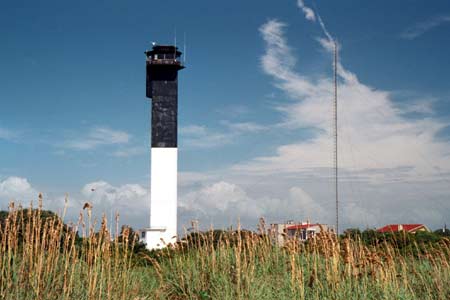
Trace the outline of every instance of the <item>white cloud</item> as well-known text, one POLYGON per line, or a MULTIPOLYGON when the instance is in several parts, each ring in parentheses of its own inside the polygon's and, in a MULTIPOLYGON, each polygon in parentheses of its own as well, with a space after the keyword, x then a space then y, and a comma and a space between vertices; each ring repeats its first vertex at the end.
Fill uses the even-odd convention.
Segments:
MULTIPOLYGON (((346 82, 355 84, 359 82, 356 75, 345 69, 342 65, 339 57, 338 56, 337 65, 337 72, 338 76, 339 76, 346 81, 346 82)), ((336 52, 337 50, 338 54, 341 49, 341 45, 340 45, 328 34, 329 37, 327 39, 323 38, 317 38, 317 40, 321 45, 324 49, 330 53, 334 53, 336 46, 336 52)))
POLYGON ((84 198, 92 204, 96 212, 101 213, 113 211, 120 212, 121 215, 129 216, 145 214, 148 214, 149 206, 149 193, 145 188, 138 184, 126 184, 119 186, 114 186, 107 182, 103 181, 97 181, 86 184, 82 189, 81 193, 84 198))
POLYGON ((403 39, 412 40, 419 37, 434 28, 444 24, 448 22, 450 22, 450 16, 446 15, 442 16, 436 16, 426 21, 418 23, 408 28, 403 32, 402 32, 401 36, 403 39))
MULTIPOLYGON (((319 222, 334 224, 334 212, 327 203, 317 191, 323 188, 323 184, 309 184, 297 178, 289 178, 280 173, 280 177, 272 176, 263 177, 234 174, 229 172, 224 176, 226 180, 216 181, 205 180, 206 184, 197 186, 189 192, 185 192, 185 187, 182 187, 179 198, 179 211, 180 225, 189 225, 189 220, 197 219, 204 228, 211 224, 218 228, 235 225, 238 220, 244 228, 255 229, 259 218, 264 217, 267 223, 282 222, 289 220, 319 222), (319 200, 297 184, 304 184, 309 186, 308 190, 312 191, 319 200), (239 184, 230 182, 231 180, 243 181, 239 184)), ((345 203, 344 207, 346 211, 345 225, 365 224, 379 225, 367 208, 356 206, 352 203, 345 203)))
POLYGON ((315 14, 313 10, 305 5, 304 0, 297 0, 297 4, 300 9, 302 9, 302 10, 305 15, 305 17, 307 20, 314 21, 316 20, 315 14))
POLYGON ((412 100, 405 103, 397 104, 398 113, 401 114, 407 114, 414 113, 426 115, 433 115, 435 112, 433 108, 433 104, 436 102, 436 98, 427 98, 423 99, 417 100, 412 100))
POLYGON ((298 187, 292 187, 289 192, 290 194, 289 200, 290 204, 289 209, 296 208, 294 209, 298 210, 299 215, 303 215, 306 219, 313 220, 322 220, 326 217, 324 216, 325 212, 318 202, 313 200, 310 195, 305 192, 302 188, 298 187))
POLYGON ((210 174, 208 174, 203 172, 199 172, 179 171, 178 174, 178 186, 185 187, 195 186, 216 179, 210 174))
POLYGON ((96 148, 100 146, 108 145, 127 144, 131 137, 127 132, 122 131, 118 130, 114 130, 107 127, 94 127, 89 131, 85 137, 68 140, 63 144, 64 147, 73 149, 78 150, 88 150, 96 148))
POLYGON ((188 210, 192 210, 199 211, 206 214, 213 214, 222 213, 232 206, 233 204, 240 203, 248 203, 249 199, 244 191, 236 185, 227 182, 221 181, 208 186, 206 186, 198 190, 187 194, 180 199, 180 206, 188 210))
POLYGON ((284 197, 278 198, 267 195, 263 196, 250 196, 240 185, 224 181, 218 181, 203 186, 190 192, 181 195, 179 199, 179 206, 183 214, 182 218, 186 220, 188 215, 192 218, 210 219, 216 225, 234 225, 226 222, 233 222, 239 219, 244 220, 243 226, 250 227, 254 227, 259 217, 266 217, 271 221, 284 221, 288 218, 311 218, 318 219, 316 218, 324 217, 325 213, 318 203, 316 203, 301 187, 293 187, 289 189, 289 193, 284 197))
POLYGON ((305 5, 304 0, 297 0, 297 4, 299 8, 303 11, 305 18, 310 21, 315 22, 317 17, 319 25, 327 39, 324 39, 324 42, 328 42, 326 48, 329 48, 329 46, 333 46, 335 40, 329 32, 324 23, 321 17, 317 12, 317 14, 310 8, 305 5))
POLYGON ((31 201, 36 201, 38 197, 38 193, 31 185, 26 178, 11 176, 0 182, 0 201, 4 207, 10 201, 28 203, 31 201))
POLYGON ((274 76, 281 82, 285 84, 281 87, 284 89, 290 88, 292 91, 297 89, 302 91, 309 90, 309 83, 304 80, 296 74, 292 73, 292 67, 294 67, 296 63, 295 57, 291 54, 291 50, 286 43, 285 39, 282 36, 285 24, 276 20, 270 20, 259 28, 260 31, 267 46, 265 55, 261 59, 262 67, 265 72, 274 76), (295 80, 300 86, 298 87, 288 85, 295 80))
MULTIPOLYGON (((66 195, 55 194, 51 191, 43 191, 43 207, 62 215, 65 206, 67 208, 65 222, 72 222, 77 223, 78 218, 85 202, 90 202, 93 206, 93 210, 92 217, 98 221, 105 214, 109 223, 115 225, 114 216, 116 212, 120 214, 119 225, 119 229, 121 224, 128 224, 137 228, 148 226, 150 205, 148 190, 139 184, 127 184, 115 186, 105 181, 97 181, 86 184, 81 190, 81 193, 74 193, 67 196, 67 204, 66 201, 66 195)), ((26 178, 12 176, 0 181, 0 209, 6 210, 10 201, 14 201, 18 205, 28 207, 29 203, 33 201, 35 208, 37 204, 39 192, 26 178)))
MULTIPOLYGON (((37 206, 39 193, 42 193, 43 197, 43 205, 44 209, 48 209, 58 213, 62 213, 63 209, 66 204, 64 195, 54 196, 56 197, 50 196, 43 191, 39 191, 36 187, 31 184, 27 178, 11 176, 0 182, 0 209, 6 210, 10 201, 14 202, 16 206, 20 205, 26 208, 32 203, 35 208, 37 206)), ((81 206, 77 200, 69 197, 68 200, 67 207, 71 208, 80 209, 81 206)), ((79 211, 72 211, 71 213, 72 220, 76 220, 79 211)))

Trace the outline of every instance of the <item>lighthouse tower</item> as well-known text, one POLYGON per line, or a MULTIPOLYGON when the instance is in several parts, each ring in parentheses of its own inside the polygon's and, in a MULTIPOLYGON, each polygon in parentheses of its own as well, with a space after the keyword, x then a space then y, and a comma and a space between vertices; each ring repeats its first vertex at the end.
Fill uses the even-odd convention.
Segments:
POLYGON ((155 249, 162 248, 171 243, 176 242, 177 228, 177 133, 178 103, 178 71, 184 68, 180 60, 181 53, 176 46, 170 46, 154 45, 151 51, 146 51, 146 96, 152 99, 151 128, 151 160, 150 227, 143 230, 141 240, 145 242, 148 249, 155 249))

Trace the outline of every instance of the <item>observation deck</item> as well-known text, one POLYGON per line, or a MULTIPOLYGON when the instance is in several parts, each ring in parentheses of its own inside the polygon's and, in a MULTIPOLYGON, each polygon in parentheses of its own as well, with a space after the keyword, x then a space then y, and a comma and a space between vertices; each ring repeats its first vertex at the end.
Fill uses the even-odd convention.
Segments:
POLYGON ((180 59, 182 53, 181 53, 176 46, 171 46, 155 45, 152 50, 145 51, 147 64, 149 66, 175 66, 178 70, 184 68, 184 67, 180 59))

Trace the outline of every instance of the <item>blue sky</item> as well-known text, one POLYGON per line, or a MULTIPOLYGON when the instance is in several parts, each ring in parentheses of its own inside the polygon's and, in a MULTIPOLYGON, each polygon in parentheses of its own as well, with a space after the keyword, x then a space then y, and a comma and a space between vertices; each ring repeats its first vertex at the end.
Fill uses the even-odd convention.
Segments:
POLYGON ((149 143, 150 103, 145 97, 145 58, 143 52, 153 40, 161 44, 174 42, 175 31, 180 48, 186 35, 186 68, 180 75, 179 121, 180 225, 195 217, 206 225, 226 226, 240 218, 246 226, 252 227, 261 215, 271 221, 290 219, 311 219, 333 224, 333 201, 331 173, 331 100, 330 95, 331 55, 326 46, 326 37, 318 21, 319 14, 328 31, 340 43, 340 111, 343 223, 348 226, 374 227, 387 222, 423 222, 435 228, 446 222, 450 211, 448 202, 450 115, 448 78, 450 74, 450 3, 444 1, 312 1, 241 1, 201 1, 155 1, 3 1, 0 5, 0 102, 0 205, 6 209, 9 198, 27 202, 39 191, 44 193, 49 209, 60 207, 65 193, 69 193, 75 216, 84 201, 93 201, 96 212, 122 210, 123 221, 137 227, 148 224, 149 143), (89 193, 90 187, 96 187, 97 194, 89 193), (310 8, 315 17, 304 14, 310 8))

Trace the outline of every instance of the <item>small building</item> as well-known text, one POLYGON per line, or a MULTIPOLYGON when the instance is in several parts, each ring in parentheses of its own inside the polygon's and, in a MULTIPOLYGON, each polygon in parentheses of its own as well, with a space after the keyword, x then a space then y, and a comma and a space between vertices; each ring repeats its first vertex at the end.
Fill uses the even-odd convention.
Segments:
POLYGON ((329 227, 324 224, 304 222, 297 222, 289 221, 285 223, 275 223, 270 225, 270 228, 268 233, 271 239, 272 243, 277 245, 282 246, 289 240, 294 240, 302 242, 315 237, 319 233, 323 231, 329 231, 329 227))
POLYGON ((421 231, 428 232, 430 232, 429 228, 427 227, 423 224, 391 224, 380 228, 376 230, 381 233, 397 232, 401 232, 414 233, 421 231))

